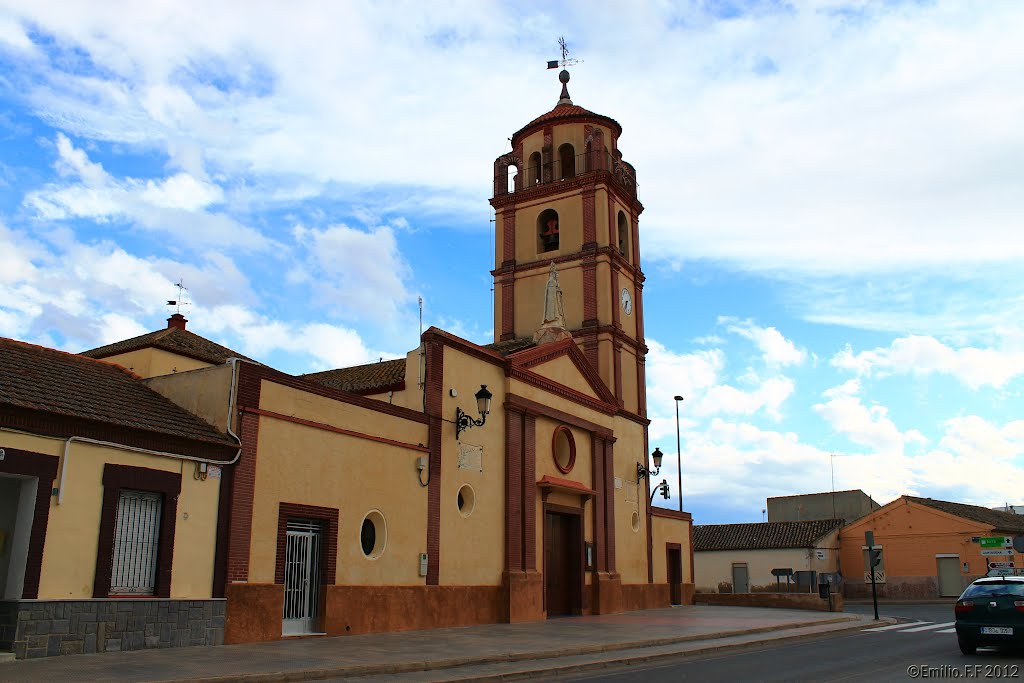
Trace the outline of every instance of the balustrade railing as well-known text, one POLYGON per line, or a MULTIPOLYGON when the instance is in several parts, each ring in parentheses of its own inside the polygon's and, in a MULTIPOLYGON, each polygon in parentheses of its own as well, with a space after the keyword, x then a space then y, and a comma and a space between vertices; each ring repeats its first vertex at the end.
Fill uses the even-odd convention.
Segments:
POLYGON ((605 173, 611 176, 611 180, 631 197, 635 197, 637 192, 637 184, 631 168, 623 162, 617 160, 608 152, 591 151, 563 159, 553 159, 546 163, 525 164, 525 168, 508 167, 507 175, 496 176, 494 180, 495 195, 509 194, 548 184, 561 182, 579 176, 594 173, 605 173))

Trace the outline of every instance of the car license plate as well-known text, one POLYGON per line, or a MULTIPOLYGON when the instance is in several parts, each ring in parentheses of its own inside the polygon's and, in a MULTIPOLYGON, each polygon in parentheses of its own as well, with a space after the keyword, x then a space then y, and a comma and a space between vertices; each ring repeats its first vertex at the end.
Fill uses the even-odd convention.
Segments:
POLYGON ((986 635, 1013 635, 1013 629, 1008 627, 980 627, 981 634, 986 635))

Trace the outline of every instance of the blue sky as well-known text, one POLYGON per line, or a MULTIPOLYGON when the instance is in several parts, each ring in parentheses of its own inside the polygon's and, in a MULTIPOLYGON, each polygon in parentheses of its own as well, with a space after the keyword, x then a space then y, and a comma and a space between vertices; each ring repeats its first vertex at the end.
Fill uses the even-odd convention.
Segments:
POLYGON ((511 133, 556 103, 560 84, 545 67, 563 34, 578 59, 569 88, 575 103, 617 119, 625 128, 619 147, 638 172, 647 334, 651 443, 669 454, 662 475, 675 482, 674 395, 680 395, 684 507, 701 523, 760 520, 765 497, 830 490, 833 464, 837 489, 861 488, 883 503, 903 493, 988 505, 1019 503, 1024 484, 1024 164, 1024 7, 1018 2, 893 2, 491 3, 153 3, 21 2, 0 0, 0 335, 77 351, 163 327, 179 279, 189 288, 190 329, 286 371, 299 373, 399 356, 418 344, 418 297, 424 298, 424 321, 483 344, 492 340, 490 174, 511 133))

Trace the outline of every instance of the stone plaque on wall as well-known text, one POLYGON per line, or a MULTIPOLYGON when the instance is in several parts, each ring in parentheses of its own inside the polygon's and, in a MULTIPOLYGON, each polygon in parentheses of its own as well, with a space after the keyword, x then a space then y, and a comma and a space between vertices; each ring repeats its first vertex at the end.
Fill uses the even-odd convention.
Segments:
POLYGON ((638 493, 639 487, 637 482, 627 481, 624 487, 626 502, 638 502, 638 493))
POLYGON ((482 456, 483 450, 482 446, 473 445, 471 444, 459 443, 458 469, 470 469, 482 472, 482 456))

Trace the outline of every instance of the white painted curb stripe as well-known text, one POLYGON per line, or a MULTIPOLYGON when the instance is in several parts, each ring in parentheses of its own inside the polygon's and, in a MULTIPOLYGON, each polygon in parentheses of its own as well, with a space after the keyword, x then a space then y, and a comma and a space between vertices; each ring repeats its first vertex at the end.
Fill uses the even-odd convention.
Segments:
POLYGON ((861 629, 866 632, 878 632, 905 628, 909 626, 913 626, 923 624, 927 624, 932 622, 914 621, 916 622, 907 622, 873 628, 861 629))
POLYGON ((905 633, 909 633, 932 630, 954 626, 955 622, 948 622, 946 623, 925 625, 907 629, 900 632, 905 633))

